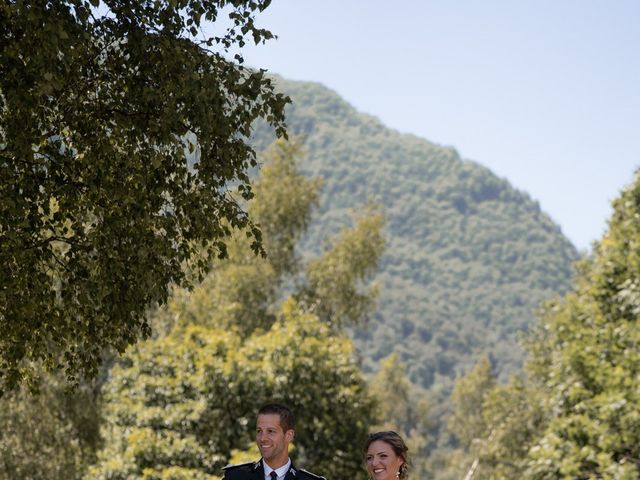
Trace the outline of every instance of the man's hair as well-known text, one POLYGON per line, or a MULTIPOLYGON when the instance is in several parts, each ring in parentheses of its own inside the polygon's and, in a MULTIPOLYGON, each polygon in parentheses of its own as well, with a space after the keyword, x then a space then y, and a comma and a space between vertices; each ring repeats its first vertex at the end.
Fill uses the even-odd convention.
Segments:
POLYGON ((295 417, 293 411, 288 407, 282 404, 275 403, 271 403, 262 406, 258 411, 258 415, 269 414, 275 414, 279 415, 280 421, 280 425, 284 432, 291 430, 295 430, 295 417))

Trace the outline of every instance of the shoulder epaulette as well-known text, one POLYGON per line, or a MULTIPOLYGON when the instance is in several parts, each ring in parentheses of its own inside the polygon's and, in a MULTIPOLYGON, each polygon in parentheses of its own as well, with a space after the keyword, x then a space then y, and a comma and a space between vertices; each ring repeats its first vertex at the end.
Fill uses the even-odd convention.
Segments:
POLYGON ((298 471, 302 472, 307 475, 317 480, 326 480, 325 477, 323 477, 313 473, 301 468, 299 468, 298 471))
POLYGON ((230 464, 223 467, 222 468, 223 470, 227 470, 241 467, 250 466, 254 466, 257 462, 250 461, 252 462, 248 462, 239 464, 230 464))

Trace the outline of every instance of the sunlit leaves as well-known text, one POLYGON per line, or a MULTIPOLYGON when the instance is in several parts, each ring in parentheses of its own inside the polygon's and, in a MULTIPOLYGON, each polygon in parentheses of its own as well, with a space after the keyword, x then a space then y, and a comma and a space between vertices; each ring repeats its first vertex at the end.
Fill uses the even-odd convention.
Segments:
POLYGON ((322 256, 309 262, 306 267, 306 285, 298 295, 301 300, 327 323, 338 330, 348 325, 356 325, 365 321, 374 308, 377 295, 377 285, 365 286, 363 282, 370 279, 376 271, 377 260, 384 250, 385 242, 382 230, 384 223, 384 216, 371 209, 368 214, 359 219, 353 228, 344 228, 340 234, 335 237, 331 246, 322 256))
MULTIPOLYGON (((343 302, 342 296, 322 295, 322 301, 332 316, 319 316, 313 306, 282 293, 288 290, 296 292, 306 284, 304 262, 297 258, 296 245, 307 227, 318 193, 318 181, 305 179, 297 170, 300 145, 279 143, 266 153, 262 176, 255 183, 255 197, 249 202, 249 211, 263 229, 266 257, 252 255, 245 231, 235 231, 229 245, 229 258, 214 261, 212 273, 192 292, 177 290, 166 312, 159 312, 155 323, 170 333, 139 345, 127 355, 125 363, 113 370, 105 401, 107 420, 104 428, 106 444, 91 478, 144 478, 144 469, 153 467, 158 475, 197 475, 215 475, 231 459, 252 459, 255 413, 262 403, 275 400, 290 404, 297 413, 298 423, 293 460, 332 478, 363 478, 360 445, 375 414, 373 401, 368 392, 352 344, 337 327, 354 321, 342 304, 330 309, 331 302, 343 302)), ((346 231, 324 257, 335 258, 330 252, 342 252, 347 266, 357 264, 356 269, 339 284, 353 292, 375 267, 381 245, 380 216, 364 217, 360 225, 346 231)))
POLYGON ((640 361, 636 285, 640 276, 639 249, 640 227, 640 176, 614 203, 614 211, 608 231, 600 242, 595 245, 592 257, 581 262, 573 290, 560 301, 549 303, 542 312, 540 324, 528 340, 529 360, 527 364, 529 375, 526 381, 515 380, 507 387, 496 387, 485 397, 481 409, 487 432, 476 436, 481 447, 477 451, 481 466, 479 478, 505 478, 544 479, 567 478, 640 479, 640 424, 638 380, 640 361))
MULTIPOLYGON (((205 273, 212 257, 225 255, 229 228, 249 227, 248 216, 227 190, 230 182, 244 187, 243 197, 251 197, 247 170, 256 164, 254 153, 245 140, 255 119, 264 118, 275 126, 279 135, 284 134, 283 109, 289 98, 277 93, 262 71, 252 71, 227 60, 222 53, 242 42, 245 36, 262 41, 272 35, 255 27, 254 16, 270 2, 204 2, 197 0, 149 2, 101 2, 99 9, 91 9, 96 3, 71 0, 51 2, 11 2, 0 5, 3 41, 0 65, 0 179, 0 320, 4 326, 0 342, 0 373, 3 386, 10 388, 31 377, 33 361, 51 370, 63 370, 72 384, 79 376, 96 374, 103 349, 122 350, 150 331, 143 315, 149 306, 166 301, 171 284, 189 286, 184 274, 184 262, 205 273), (238 17, 209 39, 191 37, 204 19, 218 20, 222 10, 238 17), (193 139, 192 156, 185 155, 185 137, 193 139)), ((254 233, 254 251, 261 248, 256 228, 247 228, 254 233)))
POLYGON ((242 344, 237 336, 209 327, 191 326, 161 339, 142 343, 127 355, 125 363, 113 370, 111 379, 106 388, 104 433, 106 444, 98 465, 90 471, 90 478, 145 478, 145 469, 153 468, 160 474, 167 475, 169 471, 182 475, 220 475, 220 470, 236 452, 249 449, 253 442, 255 413, 261 404, 274 400, 285 402, 297 410, 299 423, 294 453, 299 461, 335 477, 357 476, 360 472, 358 440, 364 436, 373 409, 349 340, 331 337, 329 328, 312 315, 302 312, 294 301, 288 301, 270 330, 250 336, 242 344), (336 459, 335 449, 351 453, 336 459))

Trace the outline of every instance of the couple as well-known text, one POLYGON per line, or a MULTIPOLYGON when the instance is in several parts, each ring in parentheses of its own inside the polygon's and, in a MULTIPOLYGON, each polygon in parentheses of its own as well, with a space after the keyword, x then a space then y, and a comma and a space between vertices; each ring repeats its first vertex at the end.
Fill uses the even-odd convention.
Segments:
MULTIPOLYGON (((302 469, 294 468, 288 454, 288 445, 295 437, 295 418, 293 412, 286 406, 279 404, 267 404, 258 410, 256 429, 256 442, 262 456, 260 461, 224 467, 224 480, 324 480, 324 478, 302 469)), ((393 431, 371 433, 364 445, 364 458, 366 469, 373 480, 403 480, 407 478, 408 464, 408 450, 402 438, 393 431)))

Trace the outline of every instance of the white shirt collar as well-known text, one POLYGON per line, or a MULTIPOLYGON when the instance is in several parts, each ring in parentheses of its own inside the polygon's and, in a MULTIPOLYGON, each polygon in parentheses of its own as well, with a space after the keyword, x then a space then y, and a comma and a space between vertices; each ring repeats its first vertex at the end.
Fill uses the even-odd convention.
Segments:
MULTIPOLYGON (((282 480, 291 466, 291 462, 290 457, 286 464, 276 469, 275 470, 279 480, 282 480)), ((265 480, 271 480, 270 473, 274 470, 263 459, 263 463, 264 473, 265 480)))

